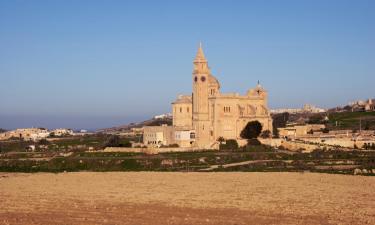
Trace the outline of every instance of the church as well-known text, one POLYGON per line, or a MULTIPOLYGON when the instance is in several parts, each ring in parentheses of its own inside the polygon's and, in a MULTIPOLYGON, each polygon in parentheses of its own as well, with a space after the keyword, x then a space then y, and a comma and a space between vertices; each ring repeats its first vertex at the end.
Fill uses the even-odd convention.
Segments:
POLYGON ((257 120, 262 124, 263 130, 268 130, 272 132, 272 119, 267 105, 268 95, 267 91, 258 83, 255 88, 249 89, 245 95, 241 95, 238 93, 221 93, 219 81, 211 73, 207 58, 206 60, 201 44, 193 62, 192 85, 192 95, 179 95, 177 99, 172 103, 173 125, 173 142, 182 147, 193 147, 209 149, 218 147, 218 138, 241 140, 240 133, 248 122, 257 120))

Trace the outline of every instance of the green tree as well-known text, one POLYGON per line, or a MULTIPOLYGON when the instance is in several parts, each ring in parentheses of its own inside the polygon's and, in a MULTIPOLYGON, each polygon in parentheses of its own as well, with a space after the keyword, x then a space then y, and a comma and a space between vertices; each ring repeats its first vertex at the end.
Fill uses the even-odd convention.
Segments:
POLYGON ((364 128, 364 130, 369 130, 370 129, 370 125, 368 121, 367 120, 364 128))
POLYGON ((220 144, 221 145, 224 141, 225 143, 225 140, 221 135, 217 140, 220 144))
POLYGON ((263 131, 260 135, 260 137, 265 138, 270 138, 271 137, 271 133, 270 130, 267 130, 263 131))
POLYGON ((118 147, 132 147, 132 146, 131 142, 127 139, 125 139, 125 140, 119 143, 118 147))
POLYGON ((321 130, 323 134, 324 133, 329 133, 329 129, 327 128, 325 128, 321 130))
POLYGON ((256 139, 260 134, 262 130, 262 124, 258 121, 250 121, 252 122, 248 122, 244 129, 242 130, 240 135, 242 139, 247 139, 248 141, 252 139, 256 139))
POLYGON ((310 116, 308 120, 308 123, 311 124, 322 124, 324 120, 324 115, 322 114, 314 114, 310 116))
POLYGON ((104 146, 107 147, 119 147, 120 145, 120 139, 118 135, 112 135, 110 136, 109 137, 105 142, 104 146))
POLYGON ((287 126, 286 125, 289 119, 289 113, 285 112, 285 113, 276 114, 272 115, 273 123, 272 121, 273 127, 273 133, 277 138, 279 135, 278 128, 282 128, 287 126))
POLYGON ((48 145, 49 143, 50 142, 45 139, 42 139, 38 141, 38 144, 41 145, 48 145))

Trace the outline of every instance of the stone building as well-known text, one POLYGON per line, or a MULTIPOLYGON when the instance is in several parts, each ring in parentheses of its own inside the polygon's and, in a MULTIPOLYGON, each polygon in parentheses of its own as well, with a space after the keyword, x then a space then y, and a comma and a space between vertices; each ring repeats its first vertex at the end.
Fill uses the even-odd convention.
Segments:
POLYGON ((143 130, 144 134, 143 137, 143 143, 148 146, 156 147, 167 146, 171 144, 175 143, 174 138, 174 128, 171 126, 164 125, 160 126, 145 126, 143 130))
POLYGON ((270 130, 272 133, 272 121, 267 104, 268 96, 267 91, 258 83, 255 88, 249 89, 245 95, 241 95, 237 93, 221 93, 219 81, 212 75, 201 46, 199 46, 197 54, 193 62, 194 66, 192 76, 192 95, 179 95, 177 99, 172 103, 173 125, 174 129, 179 132, 186 131, 192 136, 191 140, 184 143, 190 143, 191 147, 210 148, 216 148, 218 144, 217 140, 220 136, 226 139, 240 139, 240 133, 248 122, 258 120, 262 125, 264 130, 270 130))
POLYGON ((288 127, 282 128, 278 128, 279 134, 279 136, 285 138, 285 137, 293 139, 296 138, 302 137, 308 135, 309 133, 313 134, 317 134, 317 133, 321 134, 323 129, 324 129, 327 127, 323 124, 295 124, 291 125, 286 126, 288 127))

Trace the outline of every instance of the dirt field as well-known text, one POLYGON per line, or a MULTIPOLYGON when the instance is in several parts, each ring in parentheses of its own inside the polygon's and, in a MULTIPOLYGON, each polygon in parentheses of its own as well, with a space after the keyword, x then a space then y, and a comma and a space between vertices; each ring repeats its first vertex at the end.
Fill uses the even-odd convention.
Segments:
POLYGON ((302 173, 192 173, 114 172, 102 173, 81 172, 53 174, 48 173, 30 174, 20 174, 0 173, 0 224, 375 224, 375 177, 302 173))

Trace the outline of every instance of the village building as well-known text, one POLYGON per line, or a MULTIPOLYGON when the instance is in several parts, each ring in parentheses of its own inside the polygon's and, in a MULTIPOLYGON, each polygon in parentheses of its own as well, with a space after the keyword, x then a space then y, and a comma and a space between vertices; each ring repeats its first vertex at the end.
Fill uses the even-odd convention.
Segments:
POLYGON ((65 136, 69 136, 74 135, 74 134, 73 130, 64 128, 61 128, 57 129, 51 131, 51 136, 58 136, 56 137, 65 136))
POLYGON ((43 128, 21 128, 23 129, 18 129, 6 132, 0 134, 0 140, 4 140, 12 138, 19 138, 25 140, 32 140, 34 141, 47 138, 50 134, 50 133, 47 129, 43 128))

